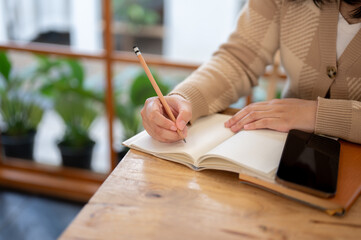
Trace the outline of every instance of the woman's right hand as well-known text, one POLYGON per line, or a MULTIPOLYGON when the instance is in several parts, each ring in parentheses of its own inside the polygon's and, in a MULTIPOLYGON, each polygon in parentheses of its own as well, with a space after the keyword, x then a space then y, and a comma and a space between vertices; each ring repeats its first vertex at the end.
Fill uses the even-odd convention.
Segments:
POLYGON ((172 95, 170 96, 164 96, 167 102, 176 119, 176 124, 169 118, 162 105, 158 97, 153 97, 147 99, 141 112, 143 123, 144 128, 148 133, 151 136, 155 139, 162 142, 175 142, 183 139, 178 135, 177 130, 178 128, 182 133, 186 139, 187 133, 187 128, 186 124, 191 120, 192 116, 192 108, 190 102, 185 99, 179 95, 172 95))

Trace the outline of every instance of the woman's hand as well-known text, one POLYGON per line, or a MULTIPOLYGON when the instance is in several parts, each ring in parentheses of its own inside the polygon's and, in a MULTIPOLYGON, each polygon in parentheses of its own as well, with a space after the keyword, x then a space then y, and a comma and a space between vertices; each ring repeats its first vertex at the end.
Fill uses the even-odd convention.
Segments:
POLYGON ((192 116, 192 108, 190 102, 186 100, 182 97, 178 95, 173 95, 167 96, 165 98, 168 104, 176 119, 176 123, 170 120, 161 103, 158 97, 154 97, 147 99, 141 112, 143 123, 144 128, 148 133, 151 136, 157 140, 163 142, 175 142, 183 139, 177 134, 177 127, 183 134, 185 138, 187 135, 187 129, 186 124, 191 120, 192 116))
POLYGON ((241 110, 225 123, 225 127, 230 128, 233 132, 237 132, 244 128, 247 130, 262 129, 266 128, 276 130, 282 132, 287 132, 291 129, 296 129, 308 132, 313 132, 315 127, 315 123, 317 107, 317 102, 315 101, 298 99, 275 99, 273 100, 250 104, 241 110))

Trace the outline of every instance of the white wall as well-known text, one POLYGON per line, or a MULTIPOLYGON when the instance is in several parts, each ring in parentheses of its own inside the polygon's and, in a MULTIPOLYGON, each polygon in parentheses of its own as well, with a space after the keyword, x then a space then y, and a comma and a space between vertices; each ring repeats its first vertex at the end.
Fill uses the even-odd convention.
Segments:
POLYGON ((70 6, 71 14, 70 12, 71 26, 70 32, 71 40, 71 47, 76 50, 85 51, 96 51, 102 49, 102 37, 100 21, 101 8, 99 0, 70 0, 70 6), (86 6, 86 8, 83 7, 86 6))
POLYGON ((70 38, 71 46, 74 50, 81 51, 92 51, 102 49, 101 21, 98 20, 101 18, 101 0, 11 0, 0 0, 0 41, 6 42, 11 36, 18 41, 28 42, 36 37, 40 33, 46 32, 50 30, 61 32, 70 32, 70 38), (8 35, 7 29, 11 31, 8 35))
POLYGON ((48 0, 0 0, 0 40, 16 39, 18 41, 27 42, 35 38, 38 34, 49 30, 62 31, 68 31, 69 27, 69 13, 68 9, 69 7, 68 0, 54 0, 50 1, 48 0))
POLYGON ((75 0, 36 0, 36 8, 33 12, 38 15, 38 19, 37 26, 40 32, 45 32, 51 30, 53 31, 66 32, 69 30, 70 22, 69 15, 70 17, 69 8, 69 3, 75 0))
POLYGON ((5 8, 5 4, 3 0, 0 0, 0 43, 3 43, 7 41, 8 39, 6 28, 6 24, 7 18, 5 8))
POLYGON ((226 40, 231 31, 235 28, 236 18, 244 1, 238 0, 176 0, 165 0, 165 36, 163 48, 164 56, 170 59, 197 63, 206 61, 220 44, 226 40))
POLYGON ((27 41, 33 38, 37 35, 37 27, 36 22, 37 24, 34 0, 14 0, 12 1, 5 1, 8 7, 7 12, 11 24, 16 24, 16 27, 11 27, 11 31, 12 36, 18 40, 23 41, 27 41))

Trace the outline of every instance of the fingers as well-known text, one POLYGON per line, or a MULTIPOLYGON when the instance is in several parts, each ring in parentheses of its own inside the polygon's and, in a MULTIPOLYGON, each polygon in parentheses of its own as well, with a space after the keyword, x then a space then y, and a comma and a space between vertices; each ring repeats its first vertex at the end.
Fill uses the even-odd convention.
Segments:
POLYGON ((287 132, 290 130, 287 124, 279 118, 264 118, 244 125, 244 129, 247 130, 266 129, 271 129, 282 132, 287 132))
POLYGON ((243 129, 244 125, 248 124, 255 121, 265 118, 272 117, 278 117, 277 110, 273 107, 268 104, 268 102, 261 102, 257 103, 251 104, 245 107, 234 115, 233 117, 226 122, 225 123, 225 127, 230 128, 233 132, 237 132, 243 129))
MULTIPOLYGON (((155 139, 161 142, 165 142, 169 143, 172 142, 176 142, 183 139, 178 135, 177 131, 173 131, 168 129, 163 128, 160 126, 153 125, 149 125, 147 122, 143 122, 144 129, 148 132, 148 134, 154 138, 155 139)), ((187 135, 187 128, 185 128, 182 132, 184 137, 188 136, 187 135)))
POLYGON ((187 135, 187 131, 186 124, 192 117, 190 104, 184 98, 172 96, 167 96, 166 100, 170 107, 171 107, 172 111, 177 119, 177 124, 170 120, 165 112, 163 107, 158 98, 148 98, 141 112, 143 123, 144 128, 148 133, 150 135, 157 140, 163 142, 174 142, 182 140, 177 132, 178 128, 182 132, 184 137, 188 136, 187 135))
POLYGON ((259 103, 252 104, 244 108, 237 113, 225 123, 225 127, 230 128, 233 132, 237 132, 244 128, 248 130, 267 128, 283 132, 287 132, 291 129, 298 129, 303 131, 312 132, 314 131, 315 122, 315 118, 317 110, 317 102, 312 100, 292 99, 278 99, 259 103))
POLYGON ((150 116, 149 120, 154 124, 162 128, 171 130, 172 131, 176 131, 177 129, 177 128, 174 122, 167 118, 162 114, 159 113, 161 112, 155 111, 151 113, 150 116))
POLYGON ((191 120, 192 116, 192 114, 191 107, 185 104, 182 104, 179 109, 179 113, 176 119, 176 126, 179 128, 177 129, 183 130, 188 122, 191 120))
POLYGON ((279 117, 277 112, 273 111, 252 111, 232 126, 230 128, 233 132, 237 132, 244 128, 244 126, 251 123, 262 119, 273 118, 277 118, 279 117))
POLYGON ((248 115, 252 114, 251 115, 250 117, 257 117, 255 112, 258 111, 266 111, 271 109, 271 107, 266 103, 268 102, 261 102, 257 103, 254 103, 247 106, 242 109, 238 112, 231 118, 226 122, 225 123, 225 127, 230 128, 236 124, 248 115))

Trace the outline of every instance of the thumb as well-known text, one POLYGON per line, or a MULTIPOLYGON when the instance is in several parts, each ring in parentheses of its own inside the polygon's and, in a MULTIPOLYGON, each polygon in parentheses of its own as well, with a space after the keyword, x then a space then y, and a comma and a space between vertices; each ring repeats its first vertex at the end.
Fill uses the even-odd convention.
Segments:
POLYGON ((176 120, 176 124, 178 129, 183 130, 188 122, 191 120, 192 116, 192 112, 190 107, 185 104, 181 104, 181 105, 179 109, 179 113, 176 120))

